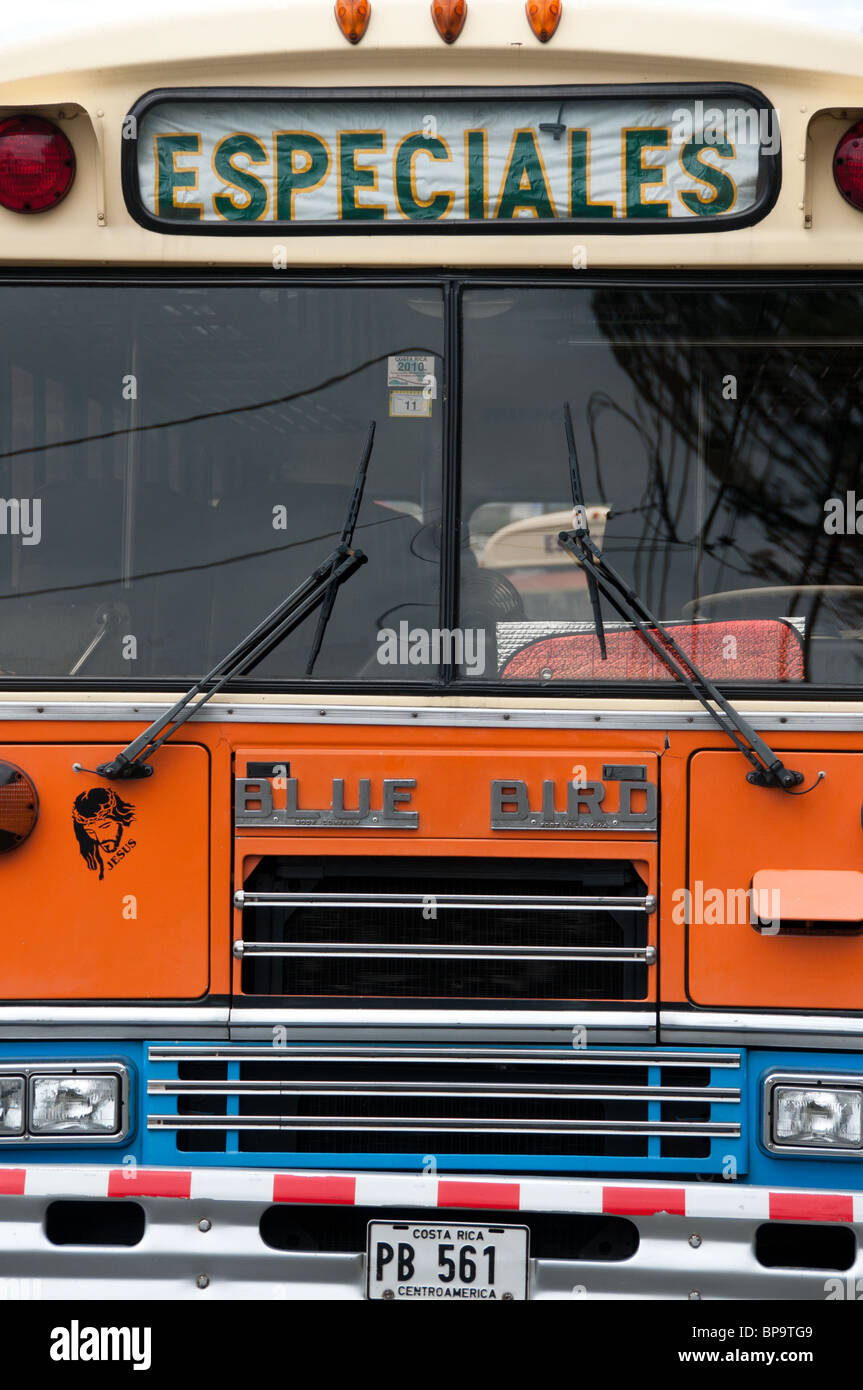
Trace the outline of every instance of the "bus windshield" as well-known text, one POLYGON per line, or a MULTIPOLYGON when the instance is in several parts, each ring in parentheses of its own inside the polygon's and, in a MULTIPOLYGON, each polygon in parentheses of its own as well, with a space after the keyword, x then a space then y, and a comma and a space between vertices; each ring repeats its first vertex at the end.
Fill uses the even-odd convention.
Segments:
MULTIPOLYGON (((371 419, 378 432, 355 537, 369 561, 340 593, 315 668, 315 679, 428 679, 428 672, 407 664, 384 667, 377 662, 377 633, 396 615, 431 628, 437 623, 440 567, 442 293, 436 289, 236 285, 230 286, 4 286, 0 291, 6 333, 0 353, 9 408, 2 412, 0 543, 0 671, 8 677, 194 680, 208 670, 323 561, 339 539, 371 419)), ((316 614, 254 669, 257 681, 303 679, 317 622, 316 614)))
MULTIPOLYGON (((340 595, 313 673, 315 684, 441 683, 563 691, 587 683, 674 684, 674 677, 623 617, 604 605, 608 654, 601 658, 584 574, 557 539, 573 523, 562 403, 572 403, 590 533, 598 547, 710 678, 720 684, 854 687, 863 678, 863 565, 858 527, 863 369, 860 286, 829 283, 548 283, 466 283, 448 300, 437 283, 302 282, 274 280, 27 283, 14 278, 0 287, 5 330, 0 356, 0 681, 191 682, 208 670, 328 554, 340 531, 370 419, 379 427, 355 540, 369 560, 340 595), (443 536, 445 481, 461 501, 458 535, 443 536), (443 360, 446 339, 461 342, 458 367, 443 360)), ((314 617, 271 653, 249 678, 258 683, 304 685, 314 617)))
POLYGON ((464 304, 462 515, 476 566, 507 584, 514 612, 496 626, 496 665, 503 678, 548 684, 577 679, 671 679, 638 635, 606 606, 609 655, 600 657, 584 573, 558 543, 559 532, 573 524, 562 402, 572 400, 590 535, 601 551, 712 679, 722 681, 807 681, 818 684, 858 684, 863 674, 863 558, 855 521, 863 445, 863 345, 860 288, 645 287, 633 286, 468 290, 464 304))

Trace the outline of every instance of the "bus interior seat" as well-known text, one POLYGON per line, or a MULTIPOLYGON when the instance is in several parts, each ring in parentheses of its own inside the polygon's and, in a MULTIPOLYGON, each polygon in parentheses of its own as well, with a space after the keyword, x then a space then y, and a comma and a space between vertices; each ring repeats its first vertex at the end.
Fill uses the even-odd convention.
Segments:
MULTIPOLYGON (((798 682, 804 680, 804 651, 800 633, 792 623, 777 619, 757 619, 664 624, 679 646, 710 680, 798 682)), ((665 680, 677 678, 636 629, 624 624, 607 625, 606 629, 607 659, 602 659, 595 629, 534 639, 507 657, 500 675, 506 680, 543 678, 548 679, 590 681, 627 680, 665 680)))

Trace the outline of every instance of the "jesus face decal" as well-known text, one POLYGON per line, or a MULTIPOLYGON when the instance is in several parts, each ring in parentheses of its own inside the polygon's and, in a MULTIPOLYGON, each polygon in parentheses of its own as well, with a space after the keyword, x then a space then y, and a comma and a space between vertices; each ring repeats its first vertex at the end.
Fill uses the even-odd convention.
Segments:
MULTIPOLYGON (((100 880, 104 878, 106 856, 109 869, 115 865, 111 858, 123 845, 128 827, 135 819, 134 807, 116 794, 113 789, 99 787, 81 793, 75 800, 73 807, 73 827, 81 854, 90 870, 97 871, 100 880)), ((127 838, 125 842, 128 847, 133 847, 135 843, 127 838)))

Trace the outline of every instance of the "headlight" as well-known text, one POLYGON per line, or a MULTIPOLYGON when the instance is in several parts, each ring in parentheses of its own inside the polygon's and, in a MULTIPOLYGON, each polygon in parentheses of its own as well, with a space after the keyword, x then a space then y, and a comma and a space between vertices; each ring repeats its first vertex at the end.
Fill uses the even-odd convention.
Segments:
POLYGON ((23 1076, 12 1076, 0 1075, 0 1136, 22 1134, 24 1126, 24 1110, 25 1082, 23 1076))
POLYGON ((783 1077, 781 1081, 775 1077, 768 1091, 769 1098, 765 1128, 765 1138, 769 1147, 778 1148, 839 1151, 861 1150, 863 1146, 863 1090, 837 1084, 838 1078, 825 1079, 825 1084, 813 1084, 809 1078, 792 1079, 783 1077))
POLYGON ((3 1147, 22 1143, 54 1145, 68 1143, 117 1145, 130 1133, 130 1070, 121 1060, 43 1061, 27 1059, 0 1062, 0 1165, 3 1147))
POLYGON ((117 1133, 120 1127, 120 1078, 116 1075, 58 1074, 32 1077, 29 1130, 34 1136, 63 1135, 90 1135, 99 1136, 117 1133))

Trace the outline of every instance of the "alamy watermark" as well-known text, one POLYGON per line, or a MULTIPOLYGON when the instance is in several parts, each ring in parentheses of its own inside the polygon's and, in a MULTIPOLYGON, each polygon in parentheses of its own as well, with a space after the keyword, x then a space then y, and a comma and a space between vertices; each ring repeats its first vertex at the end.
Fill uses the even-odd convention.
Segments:
POLYGON ((0 1280, 0 1301, 27 1301, 40 1300, 45 1297, 42 1279, 38 1277, 20 1276, 2 1276, 0 1280))
POLYGON ((824 504, 825 515, 823 524, 825 533, 829 535, 863 535, 863 494, 859 498, 854 491, 847 491, 844 497, 830 497, 824 504))
POLYGON ((39 545, 41 538, 41 498, 0 498, 0 535, 20 536, 23 545, 39 545))
POLYGON ((689 107, 676 109, 671 116, 671 139, 673 144, 688 144, 694 141, 701 144, 717 146, 729 144, 736 148, 742 145, 758 146, 771 155, 776 154, 780 147, 780 132, 779 113, 772 108, 756 108, 751 106, 736 108, 705 107, 704 101, 699 98, 689 107))
POLYGON ((677 925, 751 925, 763 934, 772 935, 778 934, 781 924, 780 889, 730 888, 706 888, 702 880, 696 880, 692 891, 686 888, 675 889, 671 895, 672 904, 671 921, 677 925))
POLYGON ((133 1371, 149 1370, 152 1364, 151 1331, 150 1327, 81 1326, 77 1319, 73 1319, 69 1326, 56 1326, 51 1333, 50 1358, 54 1361, 120 1361, 132 1363, 133 1371))
POLYGON ((377 660, 380 665, 405 665, 431 667, 449 664, 462 668, 467 676, 481 676, 486 670, 486 634, 483 628, 430 629, 412 628, 407 621, 401 621, 397 628, 383 628, 377 634, 377 660))

